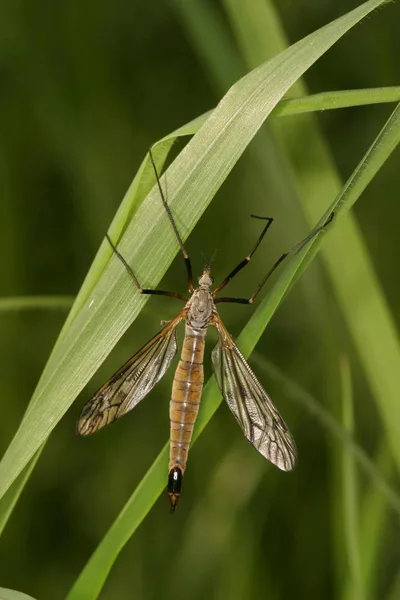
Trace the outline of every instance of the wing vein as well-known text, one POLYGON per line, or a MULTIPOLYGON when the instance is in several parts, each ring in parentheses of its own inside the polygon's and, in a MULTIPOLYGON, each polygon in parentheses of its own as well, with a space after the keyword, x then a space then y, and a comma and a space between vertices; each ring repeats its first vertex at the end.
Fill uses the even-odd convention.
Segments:
POLYGON ((85 405, 78 421, 78 432, 82 435, 90 435, 133 409, 151 390, 166 372, 177 352, 176 327, 184 317, 184 311, 182 311, 144 346, 99 389, 85 405))
POLYGON ((281 416, 264 390, 253 372, 220 320, 216 317, 215 322, 219 335, 219 341, 212 353, 212 359, 213 367, 220 390, 248 440, 261 454, 282 470, 288 471, 294 468, 297 456, 296 445, 290 432, 281 416))

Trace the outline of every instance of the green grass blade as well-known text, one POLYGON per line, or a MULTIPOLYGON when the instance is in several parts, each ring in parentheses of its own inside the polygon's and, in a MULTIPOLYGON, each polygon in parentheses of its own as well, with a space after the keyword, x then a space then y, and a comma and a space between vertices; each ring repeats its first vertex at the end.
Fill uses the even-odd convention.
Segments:
POLYGON ((394 87, 371 88, 355 90, 347 90, 333 91, 303 96, 299 98, 291 98, 280 102, 271 114, 271 117, 281 117, 320 111, 385 103, 400 102, 400 87, 394 87))
POLYGON ((165 487, 165 473, 167 473, 169 447, 167 443, 147 472, 95 551, 82 572, 75 582, 67 596, 67 600, 90 600, 98 597, 114 562, 119 553, 152 507, 165 487))
MULTIPOLYGON (((353 217, 348 215, 338 235, 332 237, 322 253, 338 300, 359 355, 365 374, 373 393, 390 441, 391 448, 396 457, 397 466, 400 467, 400 445, 399 440, 400 416, 396 408, 398 401, 398 391, 397 374, 400 368, 400 344, 393 319, 376 276, 365 245, 353 217)), ((298 147, 292 141, 307 136, 309 159, 308 166, 300 159, 301 166, 296 166, 299 185, 302 192, 301 201, 306 215, 312 224, 320 212, 321 197, 334 195, 338 192, 340 182, 325 143, 309 117, 299 125, 292 122, 286 127, 284 120, 271 122, 285 143, 295 166, 299 163, 298 147)), ((225 0, 226 7, 246 59, 251 66, 280 51, 286 44, 285 36, 272 3, 256 0, 251 6, 252 10, 246 10, 243 4, 232 0, 225 0)), ((372 177, 385 161, 399 141, 398 118, 397 108, 382 133, 385 140, 381 155, 378 138, 371 156, 363 161, 361 169, 366 169, 366 173, 359 172, 349 184, 365 186, 370 180, 368 170, 372 177)), ((295 87, 297 93, 304 93, 304 88, 299 81, 295 87)))
POLYGON ((390 591, 387 596, 387 600, 398 600, 400 596, 400 569, 399 569, 395 577, 391 587, 390 591))
MULTIPOLYGON (((114 239, 119 239, 140 205, 153 188, 155 182, 154 171, 147 153, 115 216, 108 232, 114 239)), ((110 249, 108 244, 102 244, 79 291, 78 295, 60 336, 61 340, 64 331, 68 331, 70 325, 89 297, 108 261, 110 256, 110 249)), ((170 150, 176 140, 181 137, 195 135, 210 115, 210 111, 194 119, 161 139, 152 146, 153 157, 156 163, 158 171, 161 172, 166 161, 170 150)))
POLYGON ((4 588, 0 588, 0 600, 34 600, 34 598, 25 594, 24 593, 9 589, 4 588))
MULTIPOLYGON (((168 170, 169 205, 187 227, 183 234, 185 239, 232 168, 277 103, 298 78, 347 31, 377 7, 384 4, 386 0, 370 0, 364 4, 295 44, 267 63, 251 72, 232 87, 200 130, 168 170)), ((0 496, 1 498, 47 437, 112 348, 136 317, 146 300, 134 292, 124 270, 104 243, 99 253, 101 258, 85 283, 85 291, 78 296, 76 305, 50 359, 22 423, 0 463, 0 496)), ((160 204, 157 190, 153 188, 133 214, 128 202, 124 202, 110 231, 115 241, 122 234, 120 249, 130 264, 135 265, 138 277, 148 285, 156 286, 177 251, 176 242, 166 224, 166 216, 159 211, 160 204)), ((140 179, 135 179, 134 186, 146 185, 143 162, 140 179)))
MULTIPOLYGON (((352 336, 387 432, 389 441, 398 466, 400 466, 400 448, 398 432, 400 431, 400 416, 397 409, 398 401, 398 388, 397 373, 400 368, 400 345, 393 320, 373 270, 367 259, 367 252, 360 239, 354 234, 355 226, 347 220, 343 224, 340 238, 332 239, 325 257, 338 299, 352 336), (349 243, 344 242, 345 237, 349 243)), ((359 194, 372 179, 400 141, 400 106, 397 106, 388 121, 346 185, 342 197, 353 194, 355 188, 359 194)))
MULTIPOLYGON (((364 364, 372 386, 374 377, 373 368, 374 360, 379 358, 378 353, 375 348, 363 347, 366 342, 362 335, 375 333, 375 338, 379 340, 379 327, 382 327, 382 336, 389 345, 385 350, 391 355, 388 361, 385 353, 374 367, 390 365, 386 372, 388 376, 391 368, 400 367, 400 346, 393 321, 383 299, 379 297, 379 284, 375 280, 372 272, 364 273, 368 266, 364 260, 355 264, 364 270, 361 274, 363 286, 360 281, 360 274, 356 270, 349 257, 348 247, 345 250, 338 245, 335 256, 330 256, 335 273, 340 272, 345 283, 342 288, 338 285, 338 291, 342 290, 344 295, 339 299, 346 302, 345 314, 350 320, 349 326, 356 339, 357 345, 362 358, 366 359, 364 364), (378 326, 373 325, 365 331, 365 323, 367 316, 362 315, 360 303, 365 286, 369 287, 364 296, 368 299, 365 308, 368 314, 376 315, 371 310, 370 299, 380 299, 380 303, 376 302, 376 313, 378 317, 378 326), (349 278, 347 271, 343 269, 343 265, 352 270, 352 274, 349 278), (336 256, 341 253, 342 262, 336 256), (362 319, 362 326, 358 323, 362 319)), ((395 109, 329 209, 335 212, 335 221, 346 215, 342 227, 347 228, 349 224, 348 212, 362 193, 390 156, 400 142, 400 103, 395 109)), ((382 397, 382 392, 378 387, 376 397, 382 404, 380 405, 392 437, 393 445, 396 446, 396 432, 400 426, 400 414, 395 424, 392 418, 395 402, 396 379, 393 370, 389 378, 390 388, 389 398, 382 397)), ((312 250, 307 260, 311 260, 314 254, 312 250)), ((328 217, 328 210, 323 218, 328 217)), ((398 449, 400 460, 400 445, 398 449)), ((379 375, 376 379, 382 380, 379 375)))
MULTIPOLYGON (((360 542, 363 588, 367 592, 366 596, 372 599, 379 596, 379 586, 381 582, 381 571, 385 560, 384 555, 386 527, 388 523, 388 505, 385 497, 377 486, 371 481, 367 492, 363 494, 360 516, 360 542)), ((377 471, 389 482, 394 472, 394 467, 392 457, 385 441, 383 441, 375 462, 377 471)), ((346 585, 344 597, 347 600, 352 600, 354 596, 352 584, 348 581, 346 585)))
POLYGON ((211 62, 214 67, 212 71, 208 73, 214 81, 218 89, 226 90, 245 73, 244 65, 236 54, 232 39, 220 12, 214 4, 200 1, 174 0, 173 5, 178 13, 185 29, 192 42, 199 50, 199 58, 206 68, 211 62), (204 32, 207 32, 207 44, 202 43, 204 32))
MULTIPOLYGON (((179 572, 182 589, 191 589, 202 590, 203 584, 213 576, 216 567, 219 571, 227 553, 226 548, 232 547, 236 531, 238 520, 243 524, 243 517, 250 514, 248 505, 256 493, 265 474, 265 464, 261 461, 255 461, 247 454, 243 452, 243 441, 240 437, 225 453, 210 476, 205 492, 193 506, 187 519, 184 533, 181 540, 179 556, 175 564, 177 572, 179 572), (237 473, 241 473, 241 486, 237 485, 237 473), (207 535, 199 535, 205 528, 207 523, 207 535), (226 493, 221 495, 221 489, 226 493)), ((268 511, 268 504, 273 495, 273 491, 270 487, 270 497, 265 499, 265 510, 268 511)), ((224 577, 221 583, 221 588, 227 583, 224 577)), ((237 593, 235 597, 247 597, 237 593)), ((253 531, 257 536, 259 531, 253 531)), ((250 530, 255 529, 250 526, 250 530)))
POLYGON ((281 389, 283 395, 305 408, 327 431, 339 441, 345 451, 352 454, 358 465, 364 472, 370 480, 372 488, 384 502, 388 506, 400 516, 400 496, 383 475, 381 469, 376 467, 374 463, 360 446, 348 432, 320 402, 298 384, 283 373, 279 369, 257 353, 254 353, 252 358, 256 365, 266 373, 269 379, 275 382, 281 389))
POLYGON ((65 311, 70 309, 75 299, 73 296, 19 296, 13 297, 0 298, 0 313, 11 312, 16 312, 24 310, 56 310, 65 311))
MULTIPOLYGON (((365 597, 363 590, 361 572, 360 546, 359 533, 359 513, 358 486, 356 468, 354 457, 343 446, 342 453, 342 515, 344 526, 344 545, 346 548, 347 560, 352 592, 352 597, 361 600, 365 597)), ((350 434, 354 435, 353 398, 350 365, 347 357, 342 357, 340 364, 341 386, 342 414, 343 426, 350 434)))
POLYGON ((41 448, 24 468, 1 499, 0 502, 0 535, 1 535, 15 506, 34 467, 41 453, 41 448))

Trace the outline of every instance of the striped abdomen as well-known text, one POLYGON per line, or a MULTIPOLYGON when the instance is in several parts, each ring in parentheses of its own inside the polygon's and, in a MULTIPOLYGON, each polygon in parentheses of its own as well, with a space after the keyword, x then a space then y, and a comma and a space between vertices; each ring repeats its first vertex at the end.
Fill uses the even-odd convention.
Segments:
POLYGON ((204 379, 203 362, 206 328, 197 330, 186 324, 184 340, 180 360, 174 376, 170 406, 170 418, 171 422, 170 439, 170 456, 168 489, 172 513, 174 511, 179 495, 195 421, 198 413, 204 379))

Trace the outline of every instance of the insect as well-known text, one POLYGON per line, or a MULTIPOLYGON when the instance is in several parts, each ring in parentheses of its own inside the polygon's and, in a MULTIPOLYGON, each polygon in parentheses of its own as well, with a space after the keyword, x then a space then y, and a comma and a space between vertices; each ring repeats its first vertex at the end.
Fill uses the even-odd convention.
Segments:
POLYGON ((285 258, 299 250, 328 224, 333 217, 333 212, 323 226, 316 228, 303 240, 281 256, 272 266, 249 298, 216 297, 225 287, 250 261, 272 223, 274 218, 253 216, 266 222, 260 235, 247 257, 240 262, 215 289, 211 290, 213 282, 210 265, 205 266, 195 289, 193 283, 191 262, 163 192, 153 157, 149 151, 163 205, 183 255, 187 272, 190 299, 178 293, 142 288, 132 269, 107 234, 108 240, 115 254, 125 267, 139 293, 172 297, 184 302, 184 308, 169 322, 100 388, 83 408, 77 427, 79 434, 86 436, 92 434, 130 411, 148 394, 169 368, 177 352, 176 330, 181 321, 185 320, 185 334, 180 359, 174 376, 170 404, 170 454, 167 490, 170 504, 170 512, 174 512, 180 495, 194 426, 199 408, 203 385, 203 362, 206 332, 209 326, 215 326, 219 335, 219 340, 211 355, 212 365, 219 388, 249 442, 265 457, 283 471, 290 471, 294 469, 297 457, 296 445, 290 431, 223 324, 216 309, 218 303, 252 304, 271 275, 285 258))

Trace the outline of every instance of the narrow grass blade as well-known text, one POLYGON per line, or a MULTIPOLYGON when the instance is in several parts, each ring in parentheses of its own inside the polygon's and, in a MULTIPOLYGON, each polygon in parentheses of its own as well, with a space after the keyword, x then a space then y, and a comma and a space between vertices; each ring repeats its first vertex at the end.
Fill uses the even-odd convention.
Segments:
POLYGON ((21 311, 48 310, 55 311, 53 310, 66 311, 70 309, 75 299, 73 296, 18 296, 16 297, 6 297, 0 298, 0 313, 17 312, 21 311))
MULTIPOLYGON (((400 368, 400 345, 395 326, 360 233, 353 218, 348 216, 337 238, 333 237, 324 249, 323 256, 339 302, 360 357, 367 378, 386 428, 398 467, 400 466, 400 446, 398 433, 400 429, 400 416, 396 408, 398 397, 398 384, 396 375, 400 368)), ((245 11, 243 4, 232 0, 224 0, 247 61, 253 66, 270 55, 281 50, 287 43, 276 12, 271 2, 254 1, 251 11, 245 11), (249 31, 253 43, 249 43, 249 31), (253 42, 258 39, 258 45, 253 42)), ((340 183, 325 144, 309 118, 306 123, 302 123, 297 135, 304 133, 303 127, 307 127, 308 150, 310 154, 313 173, 303 167, 297 171, 298 180, 303 193, 301 199, 306 214, 312 223, 319 213, 321 196, 337 193, 340 183), (316 172, 321 173, 320 183, 314 175, 316 172)), ((381 135, 391 137, 381 155, 378 139, 370 157, 365 157, 360 171, 356 176, 357 185, 363 185, 369 181, 368 170, 374 175, 399 141, 398 120, 398 109, 396 109, 381 135), (393 124, 395 131, 390 131, 393 124)), ((277 131, 285 141, 296 165, 296 147, 291 147, 291 140, 295 139, 295 124, 291 123, 289 128, 285 129, 283 120, 279 120, 277 131)), ((304 86, 296 84, 296 93, 304 93, 304 86)))
POLYGON ((214 3, 195 0, 173 0, 173 5, 178 13, 187 34, 199 50, 199 58, 206 68, 209 78, 213 79, 218 89, 226 90, 245 73, 244 65, 235 51, 234 44, 220 10, 214 3), (202 43, 204 32, 207 32, 207 44, 202 43), (207 67, 211 63, 215 66, 211 72, 207 67))
POLYGON ((271 117, 280 117, 306 113, 352 107, 378 104, 385 103, 400 102, 400 87, 385 87, 383 88, 373 88, 354 90, 345 90, 325 92, 311 95, 307 95, 297 98, 291 98, 280 102, 271 114, 271 117))
POLYGON ((4 588, 0 588, 0 600, 34 600, 34 598, 25 594, 24 593, 9 589, 4 588))
MULTIPOLYGON (((226 551, 231 545, 239 516, 250 513, 246 509, 250 501, 254 496, 265 473, 265 464, 261 461, 255 461, 250 458, 250 454, 243 453, 243 440, 239 437, 238 441, 230 448, 226 452, 213 471, 204 494, 193 507, 187 520, 185 530, 181 539, 179 556, 176 562, 176 569, 181 575, 181 583, 182 589, 192 589, 201 590, 204 582, 208 581, 215 569, 223 562, 226 551), (237 485, 237 473, 242 475, 241 486, 237 485)), ((268 499, 266 499, 266 510, 268 510, 268 499)))
MULTIPOLYGON (((362 585, 360 551, 359 528, 359 512, 358 487, 356 468, 354 457, 343 446, 342 451, 342 511, 344 526, 344 544, 347 554, 347 562, 349 571, 352 590, 352 597, 358 600, 363 600, 365 596, 362 585)), ((350 365, 347 357, 343 356, 340 361, 342 413, 343 427, 352 435, 354 435, 354 424, 352 387, 350 365)))
MULTIPOLYGON (((332 240, 324 256, 341 307, 358 352, 367 378, 377 403, 397 465, 400 467, 400 448, 398 432, 400 431, 400 415, 397 409, 398 401, 398 386, 397 373, 400 369, 400 345, 394 322, 382 293, 379 283, 368 260, 367 252, 360 239, 356 234, 354 225, 347 220, 343 224, 341 239, 332 240)), ((345 186, 339 202, 355 193, 356 196, 362 192, 388 158, 400 140, 400 106, 397 107, 345 186)))
MULTIPOLYGON (((232 87, 200 130, 168 170, 169 205, 187 227, 183 234, 185 239, 232 168, 277 103, 298 78, 347 31, 377 7, 384 4, 386 0, 371 0, 295 44, 270 61, 251 72, 232 87)), ((87 382, 144 305, 144 298, 134 293, 122 267, 103 244, 96 268, 89 275, 80 294, 48 364, 25 416, 0 465, 0 498, 6 491, 50 433, 87 382)), ((176 242, 166 224, 165 215, 161 212, 157 188, 153 188, 133 214, 128 200, 124 201, 110 230, 111 235, 116 242, 122 233, 119 247, 129 263, 136 266, 137 276, 148 285, 155 287, 176 253, 176 242)), ((146 166, 143 162, 140 173, 142 177, 134 179, 134 189, 147 185, 143 175, 146 166)))
MULTIPOLYGON (((379 596, 379 586, 381 582, 382 570, 386 563, 385 548, 386 550, 385 537, 389 514, 387 500, 373 480, 370 480, 367 491, 363 493, 360 515, 360 542, 363 588, 367 592, 366 597, 372 599, 379 596)), ((375 461, 377 471, 389 482, 395 472, 393 461, 385 440, 383 439, 375 461)), ((347 600, 354 600, 353 587, 349 581, 347 581, 343 597, 347 600)))
POLYGON ((348 432, 316 398, 272 364, 257 353, 254 353, 252 358, 256 365, 260 368, 267 374, 269 379, 273 381, 281 388, 282 392, 286 397, 302 406, 333 436, 339 441, 345 451, 352 454, 358 465, 370 480, 371 484, 386 504, 388 506, 400 516, 400 495, 389 483, 380 470, 348 432))

